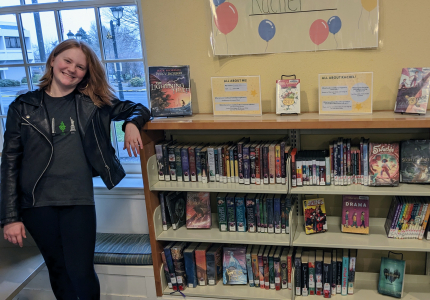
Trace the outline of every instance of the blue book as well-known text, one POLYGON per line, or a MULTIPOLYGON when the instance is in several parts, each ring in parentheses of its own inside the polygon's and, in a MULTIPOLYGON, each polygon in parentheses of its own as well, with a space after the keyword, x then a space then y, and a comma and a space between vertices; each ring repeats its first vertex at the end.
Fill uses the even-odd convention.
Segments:
POLYGON ((189 146, 186 145, 181 148, 182 172, 183 176, 183 181, 185 182, 189 182, 190 180, 190 170, 189 163, 188 150, 189 146))
MULTIPOLYGON (((248 276, 249 285, 250 287, 254 287, 255 286, 253 270, 252 269, 252 256, 251 258, 252 245, 248 245, 247 247, 246 256, 246 260, 248 276)), ((258 246, 253 246, 256 247, 258 246)))
POLYGON ((342 296, 346 296, 348 293, 347 289, 348 287, 348 279, 349 261, 349 254, 348 249, 343 249, 342 271, 342 285, 341 294, 342 296))
POLYGON ((222 273, 222 253, 223 245, 221 244, 213 244, 208 250, 206 253, 207 275, 208 285, 216 285, 219 280, 221 279, 222 273))
POLYGON ((176 169, 176 173, 177 181, 182 182, 183 180, 182 164, 181 153, 181 147, 179 144, 176 148, 175 146, 175 153, 176 169))
POLYGON ((246 247, 242 246, 236 247, 223 247, 223 284, 239 284, 246 285, 248 282, 246 262, 246 247))
POLYGON ((268 194, 266 200, 267 218, 267 232, 270 233, 274 233, 274 195, 270 194, 268 194))
POLYGON ((281 195, 277 194, 275 194, 274 197, 274 207, 273 212, 274 210, 273 221, 275 233, 281 233, 281 195))
POLYGON ((248 232, 252 232, 253 233, 257 231, 257 226, 255 218, 256 212, 255 214, 256 200, 256 194, 247 194, 246 198, 246 202, 247 220, 248 232))
POLYGON ((228 231, 236 231, 236 216, 235 199, 235 195, 234 193, 230 193, 226 196, 227 208, 227 213, 228 227, 228 231))
POLYGON ((246 216, 246 211, 245 198, 246 194, 236 194, 235 198, 236 214, 236 221, 237 231, 240 232, 245 232, 247 231, 246 216))
POLYGON ((191 243, 184 251, 183 253, 185 265, 185 270, 187 278, 189 288, 196 288, 198 284, 197 274, 197 270, 195 260, 195 249, 198 247, 199 243, 195 242, 196 243, 191 243))
POLYGON ((378 292, 381 294, 390 296, 398 298, 402 298, 403 294, 404 279, 405 273, 405 267, 406 265, 404 260, 399 260, 382 257, 381 260, 380 273, 378 287, 378 292))
POLYGON ((228 231, 228 220, 227 207, 226 198, 227 194, 225 193, 219 193, 216 198, 217 199, 218 215, 218 222, 220 231, 224 231, 222 232, 228 231))
POLYGON ((174 291, 177 291, 178 289, 175 270, 171 253, 171 248, 174 246, 175 242, 171 242, 165 247, 164 248, 165 257, 166 259, 172 285, 174 291))

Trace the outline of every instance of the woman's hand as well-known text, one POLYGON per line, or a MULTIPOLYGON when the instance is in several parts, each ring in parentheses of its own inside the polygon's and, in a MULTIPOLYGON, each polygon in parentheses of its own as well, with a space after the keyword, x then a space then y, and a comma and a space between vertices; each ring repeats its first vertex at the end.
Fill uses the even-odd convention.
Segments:
POLYGON ((21 247, 23 247, 23 239, 21 238, 26 238, 25 228, 23 223, 21 222, 14 222, 5 225, 3 231, 4 229, 4 239, 5 239, 12 243, 16 245, 18 244, 21 247))
POLYGON ((125 130, 124 143, 124 148, 122 149, 127 149, 127 151, 130 157, 132 157, 132 153, 133 151, 135 157, 137 157, 140 152, 139 148, 140 149, 143 149, 142 141, 141 138, 140 133, 138 129, 134 124, 130 122, 131 123, 127 123, 125 130))

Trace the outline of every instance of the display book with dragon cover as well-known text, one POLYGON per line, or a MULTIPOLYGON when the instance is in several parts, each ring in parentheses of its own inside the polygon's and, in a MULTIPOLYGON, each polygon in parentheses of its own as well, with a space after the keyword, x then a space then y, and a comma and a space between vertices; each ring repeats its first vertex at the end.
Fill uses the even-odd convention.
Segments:
POLYGON ((308 234, 318 233, 327 231, 327 224, 325 204, 323 198, 319 198, 315 199, 303 200, 304 220, 305 233, 308 234))
POLYGON ((187 64, 183 66, 155 66, 149 67, 148 72, 150 82, 149 89, 152 116, 157 117, 187 116, 192 115, 191 90, 190 87, 190 68, 187 64))
POLYGON ((187 192, 186 217, 186 228, 211 228, 211 217, 210 196, 210 192, 187 192))
POLYGON ((381 260, 380 273, 378 285, 378 292, 381 294, 390 296, 398 298, 402 298, 403 294, 404 280, 406 264, 405 260, 400 260, 384 257, 382 257, 381 260))
POLYGON ((399 143, 370 143, 369 148, 369 186, 398 186, 399 182, 400 165, 399 162, 399 143))
POLYGON ((400 182, 405 183, 430 183, 430 140, 407 140, 401 142, 400 161, 401 161, 400 168, 400 182))
POLYGON ((394 111, 398 113, 426 114, 430 90, 430 85, 429 81, 430 73, 430 68, 403 68, 400 80, 394 111))

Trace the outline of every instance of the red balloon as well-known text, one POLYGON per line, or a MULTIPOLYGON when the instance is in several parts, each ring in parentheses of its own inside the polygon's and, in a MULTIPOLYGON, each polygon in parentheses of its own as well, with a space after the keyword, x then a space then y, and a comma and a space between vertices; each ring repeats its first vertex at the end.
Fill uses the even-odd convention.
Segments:
POLYGON ((310 37, 313 43, 317 45, 319 45, 324 42, 327 38, 329 34, 329 27, 326 21, 322 20, 323 19, 319 19, 315 21, 314 21, 311 26, 309 32, 310 37))
POLYGON ((216 8, 216 15, 214 16, 214 20, 215 24, 220 31, 224 34, 227 34, 231 32, 236 26, 238 22, 238 13, 236 7, 232 4, 228 2, 225 2, 221 4, 216 8))

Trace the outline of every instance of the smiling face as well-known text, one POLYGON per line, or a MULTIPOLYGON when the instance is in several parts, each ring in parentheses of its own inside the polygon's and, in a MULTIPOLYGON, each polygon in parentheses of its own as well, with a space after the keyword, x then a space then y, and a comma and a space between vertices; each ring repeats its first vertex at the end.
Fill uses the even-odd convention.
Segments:
POLYGON ((86 74, 87 70, 87 60, 85 55, 80 48, 71 48, 60 53, 55 57, 51 63, 51 67, 53 68, 53 78, 52 85, 56 88, 63 91, 73 91, 76 87, 82 80, 86 74))

